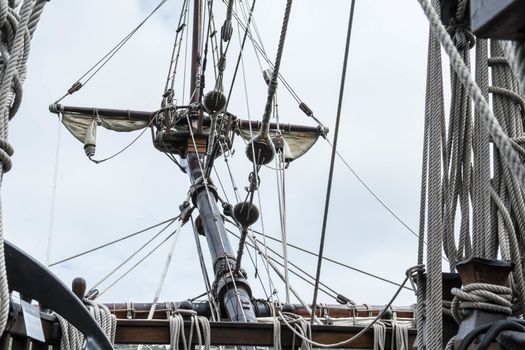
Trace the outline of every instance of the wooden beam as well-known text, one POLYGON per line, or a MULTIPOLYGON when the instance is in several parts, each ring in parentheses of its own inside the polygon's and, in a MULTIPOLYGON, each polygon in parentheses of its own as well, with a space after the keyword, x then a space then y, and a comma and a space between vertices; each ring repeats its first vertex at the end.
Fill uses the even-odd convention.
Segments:
MULTIPOLYGON (((211 344, 215 345, 248 346, 273 346, 273 324, 220 322, 211 322, 211 344)), ((116 343, 127 344, 169 344, 170 339, 169 328, 169 320, 118 320, 116 343)), ((313 340, 322 343, 336 343, 351 338, 364 328, 362 327, 320 326, 316 325, 312 327, 313 340)), ((352 343, 341 346, 338 348, 369 349, 373 349, 374 343, 373 330, 370 330, 352 343)), ((281 328, 282 346, 290 348, 293 344, 293 334, 284 324, 281 328)), ((392 329, 388 328, 386 333, 386 349, 390 349, 392 329)), ((416 331, 412 329, 409 333, 409 348, 411 349, 414 343, 416 331)), ((301 343, 297 338, 294 346, 299 347, 301 343)), ((189 332, 189 325, 186 325, 186 336, 189 332)), ((192 344, 196 344, 196 336, 194 335, 192 344)))

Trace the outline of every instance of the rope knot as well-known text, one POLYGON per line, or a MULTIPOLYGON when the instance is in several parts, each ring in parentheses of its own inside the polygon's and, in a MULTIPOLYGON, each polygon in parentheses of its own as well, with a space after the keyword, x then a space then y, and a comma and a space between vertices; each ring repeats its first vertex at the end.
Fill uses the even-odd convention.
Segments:
POLYGON ((12 164, 11 157, 13 155, 14 151, 11 145, 5 140, 0 138, 0 163, 2 164, 3 172, 7 172, 12 168, 12 164))

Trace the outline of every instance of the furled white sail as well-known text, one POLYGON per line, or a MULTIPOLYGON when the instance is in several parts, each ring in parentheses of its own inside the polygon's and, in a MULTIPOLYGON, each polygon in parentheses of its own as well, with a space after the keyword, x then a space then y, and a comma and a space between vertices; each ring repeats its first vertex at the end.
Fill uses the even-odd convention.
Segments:
POLYGON ((128 132, 142 129, 148 126, 148 121, 132 120, 127 117, 129 116, 114 116, 101 118, 96 115, 91 115, 76 113, 64 112, 62 115, 62 122, 66 128, 70 131, 72 135, 85 145, 86 153, 90 147, 94 152, 94 148, 96 145, 96 136, 97 126, 100 125, 109 130, 120 132, 128 132))
MULTIPOLYGON (((283 142, 282 151, 286 162, 289 162, 298 158, 305 154, 316 142, 320 134, 320 131, 292 131, 282 130, 276 133, 271 133, 271 137, 274 144, 279 144, 278 138, 282 137, 283 142)), ((247 141, 251 140, 260 130, 246 128, 242 127, 237 129, 240 136, 247 141)))

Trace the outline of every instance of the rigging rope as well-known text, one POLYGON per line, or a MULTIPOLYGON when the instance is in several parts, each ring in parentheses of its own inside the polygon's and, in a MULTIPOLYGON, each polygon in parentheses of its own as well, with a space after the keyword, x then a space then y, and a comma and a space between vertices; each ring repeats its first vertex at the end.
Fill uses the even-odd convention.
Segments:
MULTIPOLYGON (((456 262, 473 256, 491 259, 509 259, 519 266, 512 274, 507 291, 516 296, 517 300, 512 309, 507 309, 504 313, 522 314, 525 307, 525 286, 522 269, 522 263, 523 231, 525 227, 525 203, 522 190, 525 183, 525 170, 522 160, 525 153, 519 142, 523 136, 523 99, 519 95, 518 84, 512 75, 505 59, 499 42, 492 40, 489 59, 487 41, 477 40, 475 82, 470 70, 470 51, 475 39, 468 29, 454 25, 446 30, 440 20, 440 1, 418 0, 430 23, 431 31, 429 45, 425 115, 425 126, 418 262, 422 263, 424 256, 424 239, 425 229, 428 236, 427 264, 428 270, 426 303, 428 333, 426 346, 433 349, 442 347, 442 281, 441 250, 445 251, 453 272, 456 262), (450 58, 452 93, 449 121, 445 121, 442 66, 440 43, 450 58), (489 86, 489 65, 491 69, 492 86, 489 86), (492 96, 492 109, 488 102, 490 92, 492 96), (456 216, 460 217, 460 226, 456 225, 456 216), (473 120, 471 106, 476 107, 473 120), (490 141, 493 147, 492 158, 490 152, 490 141), (458 246, 454 237, 459 236, 458 246), (460 234, 454 235, 458 227, 460 234)), ((456 295, 473 302, 484 302, 476 297, 486 297, 484 287, 469 294, 456 291, 456 295)), ((421 327, 424 290, 418 278, 418 327, 421 327)), ((458 2, 457 22, 466 16, 466 1, 462 0, 458 2)), ((457 301, 452 307, 457 319, 457 301)), ((483 308, 483 304, 473 304, 475 308, 483 308)))
MULTIPOLYGON (((0 31, 1 35, 0 44, 0 139, 0 187, 3 179, 3 175, 9 171, 12 165, 11 158, 14 150, 8 142, 8 124, 17 112, 22 100, 22 85, 26 78, 26 66, 30 48, 30 42, 44 8, 47 1, 43 0, 30 0, 18 1, 0 0, 0 31)), ((7 322, 9 311, 9 295, 4 254, 4 238, 2 213, 0 204, 0 333, 4 330, 7 322)))
MULTIPOLYGON (((91 314, 111 343, 114 344, 115 340, 117 321, 116 316, 111 313, 107 306, 100 304, 88 299, 84 299, 83 301, 91 314)), ((64 318, 57 314, 57 316, 61 330, 60 350, 82 350, 84 347, 84 335, 64 318)))
POLYGON ((69 261, 82 256, 96 251, 112 245, 123 241, 136 236, 140 234, 167 223, 172 223, 176 221, 180 216, 179 214, 177 217, 171 218, 154 225, 138 231, 127 235, 120 238, 98 246, 85 251, 55 262, 48 265, 50 267, 69 261))
MULTIPOLYGON (((379 280, 399 287, 399 284, 393 281, 365 271, 351 266, 340 262, 336 260, 323 256, 323 260, 327 261, 354 271, 368 276, 379 280)), ((295 249, 318 258, 318 256, 316 253, 312 252, 293 244, 289 243, 288 242, 288 246, 295 249)), ((280 240, 271 236, 266 235, 265 237, 269 239, 282 244, 282 240, 280 240)), ((259 232, 255 230, 250 230, 255 234, 263 236, 263 233, 259 232)), ((236 225, 228 219, 224 219, 228 222, 234 225, 236 225)), ((408 287, 403 287, 408 290, 413 290, 408 287)), ((233 234, 233 232, 227 229, 228 232, 233 234)))
POLYGON ((56 196, 58 179, 59 165, 60 153, 61 129, 61 114, 57 119, 57 136, 55 156, 55 162, 53 178, 52 192, 50 208, 50 217, 48 233, 48 237, 46 253, 46 266, 51 267, 50 263, 52 242, 54 227, 55 212, 56 196))
MULTIPOLYGON (((307 337, 302 334, 296 330, 288 319, 286 314, 279 312, 279 319, 297 336, 302 339, 303 343, 305 342, 319 348, 339 348, 343 345, 352 343, 359 338, 364 334, 370 330, 384 315, 386 313, 401 291, 403 286, 406 284, 409 279, 413 279, 415 276, 415 274, 420 272, 424 269, 423 265, 417 265, 410 268, 406 271, 406 276, 401 285, 387 304, 379 314, 365 327, 354 336, 348 339, 335 343, 329 344, 325 344, 321 343, 311 340, 311 337, 307 337)), ((431 348, 434 349, 439 349, 437 348, 431 348)))
MULTIPOLYGON (((174 221, 171 221, 157 233, 143 244, 136 250, 129 255, 123 262, 118 265, 107 274, 100 280, 94 284, 93 288, 97 288, 101 284, 128 262, 158 237, 174 223, 174 221)), ((166 239, 160 243, 163 243, 176 232, 175 231, 169 235, 166 239)), ((158 247, 157 246, 154 250, 158 247)))
POLYGON ((260 138, 264 139, 268 137, 269 129, 270 118, 271 116, 272 106, 277 88, 278 78, 284 47, 288 26, 293 0, 287 0, 285 10, 284 16, 275 62, 273 67, 272 76, 268 86, 268 93, 260 130, 259 134, 260 138))
MULTIPOLYGON (((167 1, 168 0, 161 0, 159 4, 152 10, 146 18, 142 21, 130 32, 120 41, 105 55, 81 76, 77 79, 63 96, 58 99, 55 103, 59 103, 66 97, 76 92, 86 85, 121 49, 136 33, 167 1), (83 83, 81 82, 86 76, 87 78, 83 83)), ((39 0, 43 2, 45 0, 39 0)))
MULTIPOLYGON (((102 295, 114 286, 131 272, 155 252, 174 235, 178 231, 173 231, 163 240, 159 243, 144 256, 132 266, 127 270, 119 277, 108 286, 102 291, 98 294, 98 297, 102 295)), ((106 279, 118 269, 116 269, 113 271, 108 275, 104 277, 104 281, 106 279)), ((100 281, 97 283, 99 284, 102 282, 100 281)), ((123 265, 122 263, 119 267, 123 265)))
MULTIPOLYGON (((322 264, 322 259, 324 251, 324 247, 330 202, 336 154, 343 100, 346 80, 347 67, 348 63, 350 45, 355 4, 355 0, 351 0, 350 9, 346 39, 345 51, 344 56, 340 87, 337 111, 335 128, 333 146, 331 157, 325 204, 322 227, 319 250, 318 257, 316 277, 316 281, 314 289, 312 305, 314 309, 312 314, 315 314, 317 300, 317 296, 322 264)), ((313 324, 313 315, 311 321, 313 324)))

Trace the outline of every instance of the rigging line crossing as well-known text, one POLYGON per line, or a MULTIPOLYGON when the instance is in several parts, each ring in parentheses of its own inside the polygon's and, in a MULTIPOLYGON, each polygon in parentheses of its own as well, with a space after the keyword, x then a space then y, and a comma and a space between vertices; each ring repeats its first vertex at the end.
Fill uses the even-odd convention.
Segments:
MULTIPOLYGON (((247 320, 244 308, 242 308, 242 304, 236 282, 234 276, 233 271, 229 263, 226 263, 227 268, 232 281, 232 284, 236 293, 237 301, 237 306, 241 306, 241 310, 244 321, 246 322, 247 320)), ((202 179, 206 194, 206 197, 210 206, 210 207, 214 207, 213 206, 207 180, 204 176, 205 173, 202 167, 202 163, 199 158, 198 161, 199 167, 202 175, 202 179)), ((196 143, 192 126, 188 115, 186 115, 186 119, 188 124, 188 126, 194 149, 196 150, 198 149, 196 143)), ((221 236, 219 235, 220 242, 223 252, 226 251, 224 243, 221 236)), ((198 153, 196 157, 199 157, 198 153)))
MULTIPOLYGON (((137 267, 149 257, 159 248, 171 238, 177 231, 175 230, 170 233, 167 237, 158 244, 143 257, 131 267, 126 271, 118 278, 113 282, 105 289, 101 292, 99 293, 98 298, 110 289, 137 267)), ((97 287, 95 286, 90 289, 94 289, 97 287)))
MULTIPOLYGON (((158 284, 149 312, 147 317, 148 321, 152 319, 165 282, 166 277, 171 261, 174 252, 179 236, 183 223, 180 221, 175 233, 173 237, 172 243, 169 249, 161 275, 158 284)), ((137 350, 142 350, 142 345, 138 345, 137 350)))
POLYGON ((63 100, 67 96, 72 94, 79 90, 89 82, 120 50, 149 19, 168 1, 166 0, 162 0, 142 22, 141 22, 116 45, 94 65, 79 78, 76 81, 66 93, 54 103, 58 103, 63 100), (92 72, 93 72, 86 80, 83 84, 81 80, 87 76, 92 72))
MULTIPOLYGON (((233 75, 232 80, 228 94, 226 104, 224 110, 227 110, 231 97, 233 89, 241 62, 243 58, 244 49, 250 26, 251 22, 253 18, 253 14, 256 4, 256 0, 254 0, 250 9, 248 20, 245 29, 239 53, 233 75)), ((240 26, 238 20, 237 23, 240 33, 240 26)), ((242 61, 243 69, 244 73, 244 64, 242 61)))
MULTIPOLYGON (((285 276, 281 273, 279 269, 265 253, 259 248, 258 247, 256 239, 255 240, 253 236, 248 236, 258 251, 259 253, 263 255, 265 259, 275 272, 284 283, 285 280, 285 276)), ((312 311, 310 307, 306 304, 299 294, 293 287, 294 286, 290 286, 290 290, 292 293, 300 303, 307 311, 318 324, 322 324, 321 323, 318 318, 312 311)), ((281 302, 278 299, 279 303, 281 302)))
POLYGON ((96 251, 112 245, 128 239, 136 236, 140 234, 162 225, 170 222, 170 224, 177 220, 181 216, 179 215, 173 218, 165 220, 159 223, 125 236, 101 245, 90 249, 86 251, 82 252, 61 260, 55 262, 49 265, 50 268, 54 266, 74 259, 82 256, 96 251))
POLYGON ((120 264, 111 271, 99 281, 92 287, 93 289, 97 287, 106 280, 113 274, 128 262, 135 256, 140 252, 147 246, 163 233, 166 229, 172 225, 174 221, 171 221, 163 228, 160 231, 147 241, 129 256, 120 264))
POLYGON ((174 43, 167 76, 165 87, 165 93, 167 93, 170 87, 173 92, 175 80, 182 43, 187 24, 186 19, 187 19, 186 14, 188 11, 188 0, 184 0, 176 31, 175 39, 174 43))
POLYGON ((315 285, 312 305, 313 311, 310 323, 313 324, 314 319, 313 315, 315 315, 318 290, 322 264, 322 257, 323 257, 329 206, 330 202, 335 161, 339 131, 343 100, 349 54, 355 4, 355 0, 352 0, 350 6, 350 10, 345 50, 339 95, 333 146, 330 165, 329 178, 328 182, 322 228, 319 250, 315 285))
POLYGON ((247 248, 246 250, 251 262, 253 267, 254 267, 255 273, 255 277, 259 282, 263 290, 264 295, 265 293, 266 300, 269 300, 269 294, 259 273, 258 274, 257 260, 256 262, 257 256, 257 252, 253 246, 249 243, 247 243, 250 248, 251 246, 254 250, 255 257, 255 261, 252 255, 251 251, 247 248))
POLYGON ((166 277, 173 255, 178 239, 180 235, 181 229, 184 224, 182 221, 179 221, 179 224, 173 237, 172 243, 169 249, 157 288, 147 319, 152 319, 154 312, 162 291, 166 277))
MULTIPOLYGON (((273 68, 274 66, 270 59, 268 57, 265 50, 261 46, 261 44, 257 43, 256 39, 254 39, 250 31, 248 31, 248 35, 254 47, 261 55, 268 65, 273 68)), ((298 95, 294 91, 291 86, 279 72, 279 79, 293 98, 299 103, 302 102, 298 95)), ((234 17, 241 27, 241 28, 245 29, 246 27, 234 10, 233 15, 234 17)))
POLYGON ((210 305, 212 313, 212 321, 220 321, 220 309, 216 302, 215 298, 213 296, 212 289, 203 253, 201 243, 200 245, 199 235, 192 216, 190 218, 197 250, 201 272, 206 290, 205 294, 208 298, 210 305))
POLYGON ((322 344, 311 340, 307 338, 296 330, 286 319, 285 315, 279 311, 279 317, 290 330, 304 341, 316 347, 323 348, 338 348, 345 344, 348 344, 354 341, 370 330, 376 322, 378 322, 390 308, 393 303, 401 291, 403 287, 412 276, 415 271, 423 269, 423 265, 417 265, 412 267, 407 270, 405 278, 390 300, 380 313, 364 328, 358 333, 352 337, 346 340, 341 341, 337 343, 329 344, 322 344))
MULTIPOLYGON (((379 276, 365 271, 351 266, 340 262, 336 260, 323 256, 323 260, 333 263, 340 266, 365 275, 399 287, 399 284, 395 282, 379 276)), ((318 257, 316 253, 312 252, 293 244, 289 243, 288 242, 288 246, 295 249, 305 253, 313 256, 318 257)), ((268 235, 266 235, 266 238, 279 243, 282 243, 282 241, 278 239, 268 235)), ((250 230, 256 234, 262 236, 262 233, 254 230, 250 230)), ((404 287, 405 289, 413 291, 413 289, 409 287, 404 287)), ((225 220, 232 224, 233 224, 230 220, 225 220)), ((232 233, 231 231, 227 229, 228 232, 232 233)))
MULTIPOLYGON (((292 269, 289 269, 290 272, 305 282, 313 286, 315 284, 304 277, 305 276, 315 281, 315 277, 308 273, 304 270, 296 265, 290 262, 290 265, 295 268, 304 275, 304 276, 297 272, 292 269)), ((322 282, 321 284, 320 290, 328 296, 337 299, 337 292, 322 282)), ((284 264, 273 257, 268 255, 268 258, 279 265, 284 268, 284 264)), ((284 260, 283 256, 278 253, 274 250, 268 247, 268 250, 282 260, 284 260)), ((250 242, 246 242, 247 245, 255 250, 255 246, 250 242)), ((233 236, 239 239, 240 237, 236 234, 229 231, 233 236)), ((258 243, 262 243, 258 240, 257 241, 258 243)), ((289 301, 286 302, 289 303, 289 301)))

